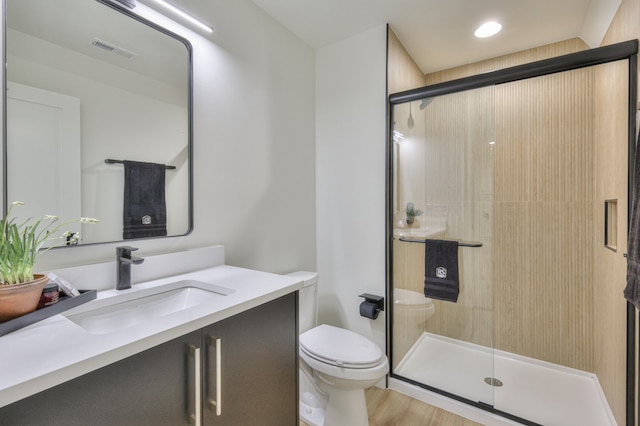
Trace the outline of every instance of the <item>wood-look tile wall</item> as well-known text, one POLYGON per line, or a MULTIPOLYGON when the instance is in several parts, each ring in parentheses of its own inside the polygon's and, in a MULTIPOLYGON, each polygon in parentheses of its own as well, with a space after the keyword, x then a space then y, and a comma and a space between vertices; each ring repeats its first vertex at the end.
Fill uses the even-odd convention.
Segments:
POLYGON ((425 85, 430 85, 442 82, 479 74, 532 62, 575 52, 587 49, 588 47, 582 40, 576 38, 572 39, 502 56, 479 62, 473 63, 450 69, 432 73, 425 75, 425 85))
POLYGON ((602 65, 596 67, 595 118, 595 181, 595 229, 599 231, 596 236, 594 271, 594 370, 596 374, 619 424, 624 424, 626 397, 625 383, 626 379, 626 302, 622 295, 626 280, 626 260, 623 254, 627 252, 627 212, 628 208, 627 191, 628 187, 627 170, 628 148, 626 144, 618 142, 627 138, 627 92, 625 88, 628 74, 626 61, 602 65), (605 247, 603 232, 605 225, 605 200, 617 200, 617 246, 615 251, 605 247))
POLYGON ((404 47, 399 39, 389 26, 387 29, 387 44, 388 48, 387 67, 387 87, 388 93, 395 93, 424 86, 424 74, 413 60, 404 47))
POLYGON ((509 84, 496 87, 497 142, 495 167, 494 242, 493 258, 494 284, 493 292, 494 310, 495 348, 587 371, 593 371, 593 323, 594 197, 593 78, 593 69, 583 69, 509 84))
MULTIPOLYGON (((625 424, 626 389, 626 376, 625 353, 626 343, 626 324, 625 320, 626 302, 621 296, 625 284, 626 260, 623 255, 626 251, 627 231, 626 223, 627 201, 627 168, 619 166, 627 163, 627 147, 612 142, 625 138, 627 133, 626 124, 628 113, 619 107, 627 97, 625 63, 615 63, 600 66, 596 69, 595 82, 596 195, 595 229, 604 228, 604 199, 618 199, 618 245, 616 253, 598 244, 596 253, 594 298, 595 302, 595 365, 594 369, 618 423, 625 424)), ((640 38, 640 0, 623 0, 602 43, 607 45, 628 40, 640 38)))
MULTIPOLYGON (((451 337, 589 371, 593 368, 590 340, 593 324, 583 313, 592 311, 593 201, 593 141, 590 129, 593 103, 582 98, 593 91, 592 71, 577 71, 570 73, 437 98, 425 111, 427 126, 425 141, 424 177, 425 199, 430 203, 447 206, 449 213, 446 237, 468 241, 482 241, 483 248, 461 248, 459 252, 462 291, 458 303, 436 302, 436 315, 427 322, 427 330, 451 337), (550 326, 562 319, 561 326, 550 326), (530 99, 542 99, 533 104, 530 99)), ((418 266, 409 288, 421 292, 424 247, 406 247, 413 255, 405 270, 418 266)), ((397 255, 398 262, 408 262, 397 255)))
MULTIPOLYGON (((443 236, 469 241, 483 241, 483 248, 460 248, 460 275, 464 288, 456 304, 436 301, 436 314, 426 322, 427 330, 450 337, 488 346, 492 346, 492 278, 491 257, 493 186, 493 136, 493 89, 481 89, 475 91, 456 94, 436 99, 416 117, 416 123, 426 123, 423 138, 406 140, 400 145, 399 156, 401 206, 410 201, 415 202, 426 213, 417 220, 426 220, 434 207, 444 207, 447 217, 447 233, 443 236), (417 194, 412 188, 423 188, 417 194), (410 180, 411 175, 417 182, 410 180)), ((407 271, 412 270, 410 281, 394 281, 394 285, 406 285, 409 289, 422 293, 424 269, 424 245, 419 244, 398 242, 394 254, 394 274, 397 266, 407 271), (409 255, 402 258, 403 252, 409 255)))
MULTIPOLYGON (((436 98, 424 111, 426 130, 420 179, 424 178, 424 204, 446 205, 449 213, 445 238, 483 242, 483 248, 460 248, 462 290, 457 304, 436 301, 436 314, 427 323, 427 331, 588 371, 593 371, 592 320, 593 302, 593 198, 594 194, 593 133, 593 70, 580 70, 436 98)), ((424 247, 414 244, 397 242, 394 253, 394 285, 422 292, 424 247), (414 268, 419 269, 402 278, 397 275, 414 268)), ((543 48, 504 59, 506 65, 544 57, 543 48)), ((570 51, 581 45, 573 40, 549 46, 547 56, 570 51)), ((399 160, 399 169, 404 166, 402 145, 399 160)), ((452 75, 462 76, 457 69, 452 75)))

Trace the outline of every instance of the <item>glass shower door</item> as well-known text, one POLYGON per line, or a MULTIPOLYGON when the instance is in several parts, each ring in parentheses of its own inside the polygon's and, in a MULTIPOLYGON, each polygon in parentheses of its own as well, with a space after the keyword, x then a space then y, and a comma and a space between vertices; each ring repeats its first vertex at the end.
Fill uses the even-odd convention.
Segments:
POLYGON ((494 87, 480 89, 393 105, 393 172, 391 189, 393 206, 392 287, 392 374, 428 388, 477 403, 493 406, 493 390, 501 384, 494 379, 493 368, 492 244, 493 222, 493 176, 495 137, 493 111, 494 87), (425 265, 430 263, 426 240, 452 240, 458 242, 457 254, 459 295, 456 301, 439 299, 424 289, 425 265))
POLYGON ((627 269, 628 197, 634 175, 630 160, 636 152, 636 82, 637 41, 598 48, 598 55, 584 51, 390 95, 393 141, 389 141, 388 220, 389 297, 393 298, 389 316, 391 376, 399 380, 390 383, 407 382, 526 424, 573 424, 588 425, 623 424, 632 408, 633 371, 625 370, 626 360, 638 358, 628 338, 635 326, 632 306, 622 297, 627 269), (434 272, 430 263, 433 239, 462 241, 457 251, 459 266, 459 297, 454 303, 423 292, 425 275, 434 272))

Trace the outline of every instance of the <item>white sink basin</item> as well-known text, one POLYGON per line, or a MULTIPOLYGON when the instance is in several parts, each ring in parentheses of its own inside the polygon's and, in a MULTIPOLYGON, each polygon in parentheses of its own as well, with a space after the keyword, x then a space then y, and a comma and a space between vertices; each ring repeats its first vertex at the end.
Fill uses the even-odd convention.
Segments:
POLYGON ((443 227, 436 227, 414 228, 398 228, 394 229, 394 237, 401 238, 406 238, 413 239, 411 238, 421 239, 433 237, 443 233, 446 231, 446 227, 442 226, 443 227))
POLYGON ((68 319, 92 334, 107 334, 137 325, 152 322, 159 318, 200 305, 213 303, 220 297, 226 296, 234 292, 234 290, 223 287, 191 280, 185 280, 114 296, 97 301, 81 310, 77 309, 65 314, 68 319))

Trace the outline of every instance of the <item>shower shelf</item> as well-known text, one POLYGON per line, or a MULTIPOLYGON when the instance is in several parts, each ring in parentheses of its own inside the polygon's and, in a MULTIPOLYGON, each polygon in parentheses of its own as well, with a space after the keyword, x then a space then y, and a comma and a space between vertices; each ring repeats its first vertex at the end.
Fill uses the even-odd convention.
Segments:
MULTIPOLYGON (((483 243, 479 242, 458 242, 458 246, 465 247, 467 247, 478 248, 483 246, 483 243)), ((423 244, 428 240, 422 239, 411 239, 402 237, 398 239, 403 242, 418 243, 423 243, 423 244)))

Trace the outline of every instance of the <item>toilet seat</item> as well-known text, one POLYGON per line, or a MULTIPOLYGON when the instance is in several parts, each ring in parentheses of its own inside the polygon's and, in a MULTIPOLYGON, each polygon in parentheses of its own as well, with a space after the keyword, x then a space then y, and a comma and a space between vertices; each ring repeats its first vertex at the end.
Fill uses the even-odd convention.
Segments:
POLYGON ((352 331, 324 324, 307 331, 299 336, 300 350, 310 357, 323 363, 339 367, 355 369, 367 369, 379 365, 385 358, 379 347, 368 339, 352 331))
POLYGON ((434 305, 432 299, 426 297, 422 294, 415 291, 399 288, 393 288, 394 301, 395 305, 401 305, 411 307, 421 308, 430 307, 434 305))

